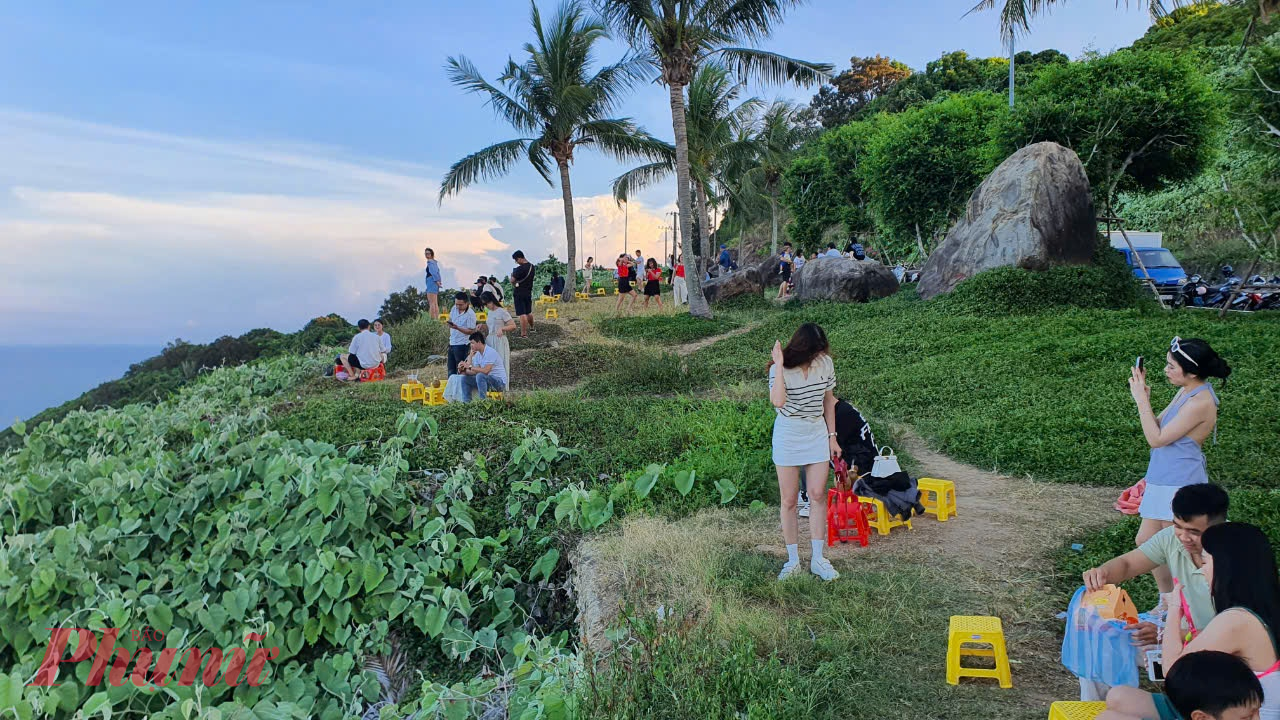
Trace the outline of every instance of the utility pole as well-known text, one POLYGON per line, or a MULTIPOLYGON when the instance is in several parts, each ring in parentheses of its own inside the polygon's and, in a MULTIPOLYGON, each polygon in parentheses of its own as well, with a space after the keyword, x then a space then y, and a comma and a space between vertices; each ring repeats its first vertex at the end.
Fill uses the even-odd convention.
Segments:
MULTIPOLYGON (((585 214, 587 215, 579 214, 579 222, 578 237, 585 247, 584 225, 585 218, 593 218, 595 214, 585 214)), ((569 272, 576 272, 576 268, 569 268, 569 272)), ((566 252, 566 262, 568 260, 566 252)))
POLYGON ((1014 108, 1015 96, 1014 80, 1015 76, 1015 41, 1013 33, 1011 31, 1009 39, 1009 106, 1011 110, 1014 108))
POLYGON ((624 253, 626 253, 629 246, 628 225, 629 227, 629 201, 624 201, 624 253))

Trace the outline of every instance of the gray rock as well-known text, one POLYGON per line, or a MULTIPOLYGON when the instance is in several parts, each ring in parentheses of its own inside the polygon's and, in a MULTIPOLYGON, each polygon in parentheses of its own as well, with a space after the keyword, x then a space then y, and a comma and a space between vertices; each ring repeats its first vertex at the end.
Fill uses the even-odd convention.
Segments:
POLYGON ((845 257, 821 257, 808 261, 794 274, 795 290, 793 297, 800 301, 825 300, 844 302, 863 302, 892 295, 898 291, 900 285, 891 270, 877 261, 868 259, 860 261, 845 257))
POLYGON ((929 257, 919 280, 919 295, 926 299, 952 291, 958 283, 984 270, 1011 265, 1030 270, 1042 270, 1059 265, 1090 263, 1097 235, 1097 224, 1088 178, 1076 153, 1053 142, 1040 142, 1020 149, 996 168, 972 194, 964 216, 948 234, 941 246, 929 257))
POLYGON ((427 359, 427 365, 440 364, 446 362, 446 356, 438 355, 429 355, 427 359))
POLYGON ((763 289, 767 289, 771 287, 775 288, 781 285, 782 279, 778 270, 780 262, 780 256, 775 254, 756 265, 754 265, 746 270, 751 275, 754 280, 760 284, 763 289))
POLYGON ((757 273, 752 269, 733 272, 703 282, 701 287, 707 301, 713 303, 748 294, 759 295, 763 293, 763 288, 757 277, 757 273))

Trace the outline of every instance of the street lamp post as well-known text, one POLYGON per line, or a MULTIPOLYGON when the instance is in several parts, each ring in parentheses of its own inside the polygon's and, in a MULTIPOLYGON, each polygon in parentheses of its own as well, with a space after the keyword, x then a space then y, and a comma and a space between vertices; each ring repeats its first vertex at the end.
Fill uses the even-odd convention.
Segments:
MULTIPOLYGON (((585 245, 585 239, 583 234, 584 230, 584 222, 586 218, 591 218, 595 217, 594 214, 579 214, 579 222, 578 237, 585 245)), ((576 268, 571 270, 576 271, 576 268)))

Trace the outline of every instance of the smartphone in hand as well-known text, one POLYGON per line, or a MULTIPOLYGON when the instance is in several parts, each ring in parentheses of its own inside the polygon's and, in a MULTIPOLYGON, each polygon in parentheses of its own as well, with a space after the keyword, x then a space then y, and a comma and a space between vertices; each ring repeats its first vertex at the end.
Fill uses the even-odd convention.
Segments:
POLYGON ((1135 368, 1140 372, 1144 370, 1144 360, 1143 356, 1137 356, 1135 364, 1135 368))

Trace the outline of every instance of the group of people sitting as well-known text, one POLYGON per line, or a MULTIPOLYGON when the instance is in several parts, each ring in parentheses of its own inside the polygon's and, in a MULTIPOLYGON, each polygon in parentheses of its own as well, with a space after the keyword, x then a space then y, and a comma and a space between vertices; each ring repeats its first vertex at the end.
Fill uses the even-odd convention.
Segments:
POLYGON ((1166 694, 1154 694, 1132 687, 1113 687, 1107 695, 1107 709, 1100 720, 1203 718, 1249 718, 1280 719, 1280 580, 1272 547, 1262 529, 1246 523, 1228 522, 1229 497, 1223 489, 1212 483, 1196 483, 1179 488, 1172 497, 1172 525, 1156 533, 1137 549, 1083 573, 1083 583, 1088 590, 1096 590, 1107 584, 1118 584, 1147 573, 1167 576, 1173 589, 1161 595, 1161 603, 1153 613, 1157 621, 1140 623, 1132 629, 1132 642, 1140 648, 1158 650, 1166 681, 1166 694), (1204 695, 1189 701, 1180 698, 1180 679, 1190 680, 1183 664, 1199 669, 1194 674, 1212 673, 1214 677, 1237 676, 1237 681, 1220 686, 1227 694, 1208 704, 1204 695))
POLYGON ((392 349, 391 336, 385 331, 381 320, 376 320, 371 323, 366 319, 360 319, 357 324, 358 332, 353 338, 345 355, 335 358, 335 368, 340 366, 342 370, 337 375, 338 380, 360 380, 362 371, 372 370, 385 364, 392 349))
POLYGON ((512 317, 492 291, 487 289, 480 293, 479 299, 488 313, 486 323, 480 323, 472 306, 472 298, 465 292, 456 292, 454 306, 450 311, 446 324, 450 331, 447 365, 451 383, 455 375, 459 377, 465 402, 471 402, 477 394, 483 398, 488 392, 504 392, 509 386, 510 348, 507 334, 518 327, 512 317))

